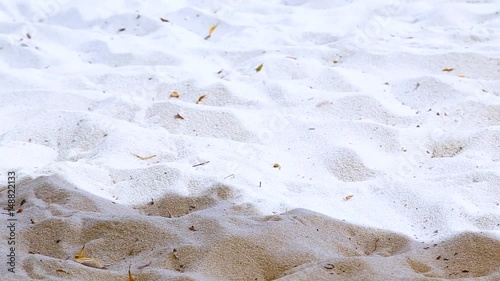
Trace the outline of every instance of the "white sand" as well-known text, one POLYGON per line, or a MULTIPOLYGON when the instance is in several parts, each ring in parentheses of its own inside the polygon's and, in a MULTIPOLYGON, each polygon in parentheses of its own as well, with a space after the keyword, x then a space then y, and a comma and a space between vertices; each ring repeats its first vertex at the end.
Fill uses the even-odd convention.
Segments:
MULTIPOLYGON (((31 1, 0 3, 0 183, 2 206, 7 206, 7 171, 15 171, 17 175, 16 218, 16 274, 7 273, 8 265, 2 260, 0 268, 12 280, 127 280, 128 266, 136 280, 430 280, 457 279, 500 280, 500 1, 359 1, 271 0, 251 4, 246 1, 31 1), (72 259, 84 244, 88 255, 110 266, 105 270, 80 265, 72 259), (204 39, 217 23, 210 38, 204 39)), ((2 232, 1 255, 6 261, 8 232, 2 232)))

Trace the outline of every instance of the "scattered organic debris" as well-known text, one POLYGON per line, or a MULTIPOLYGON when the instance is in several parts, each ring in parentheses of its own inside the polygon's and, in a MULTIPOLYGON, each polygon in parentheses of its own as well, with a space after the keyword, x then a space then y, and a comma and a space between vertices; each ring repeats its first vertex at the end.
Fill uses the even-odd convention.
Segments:
POLYGON ((261 71, 263 67, 263 63, 261 63, 255 70, 256 72, 260 72, 261 71))
POLYGON ((126 30, 126 28, 121 28, 117 31, 120 32, 122 32, 126 30))
POLYGON ((195 167, 203 165, 210 163, 210 161, 206 161, 198 164, 196 164, 191 167, 195 167))
POLYGON ((170 96, 172 98, 179 98, 180 96, 178 92, 174 91, 173 91, 170 96))
POLYGON ((75 261, 83 265, 90 267, 102 269, 103 269, 107 268, 103 266, 100 262, 95 259, 94 258, 85 256, 84 254, 85 244, 81 249, 75 256, 75 261))
POLYGON ((183 115, 182 117, 178 112, 174 117, 176 119, 184 119, 183 115))
POLYGON ((196 103, 197 104, 198 104, 203 101, 206 97, 206 95, 203 95, 199 97, 196 103))
POLYGON ((219 23, 216 24, 211 26, 209 29, 208 35, 204 38, 206 40, 210 38, 212 34, 219 24, 219 23))
POLYGON ((61 269, 56 269, 56 272, 61 273, 69 274, 70 273, 66 271, 61 269))
POLYGON ((131 153, 133 154, 132 155, 140 159, 141 160, 146 160, 156 157, 156 155, 146 156, 148 157, 142 157, 136 154, 131 153))
POLYGON ((281 166, 277 163, 276 162, 273 166, 273 168, 281 168, 281 166))
POLYGON ((192 231, 197 231, 193 225, 189 227, 189 230, 192 231))
POLYGON ((345 200, 346 201, 350 200, 354 195, 349 195, 344 198, 345 200))
POLYGON ((445 68, 441 70, 444 72, 450 72, 454 70, 454 68, 445 68))
POLYGON ((161 21, 164 22, 169 22, 169 20, 164 18, 160 18, 161 21))

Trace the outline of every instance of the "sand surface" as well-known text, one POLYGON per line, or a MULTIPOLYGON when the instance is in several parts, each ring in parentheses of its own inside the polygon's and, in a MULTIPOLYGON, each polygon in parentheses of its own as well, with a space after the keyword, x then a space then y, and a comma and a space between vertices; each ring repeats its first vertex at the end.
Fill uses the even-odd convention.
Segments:
MULTIPOLYGON (((8 171, 16 172, 15 235, 16 273, 8 272, 9 232, 2 227, 0 271, 12 280, 240 280, 500 280, 500 1, 346 1, 295 0, 243 1, 104 1, 33 1, 0 2, 0 202, 8 207, 8 171), (74 258, 85 245, 85 255, 107 268, 93 268, 74 258)), ((9 210, 3 210, 3 225, 8 225, 9 210)))

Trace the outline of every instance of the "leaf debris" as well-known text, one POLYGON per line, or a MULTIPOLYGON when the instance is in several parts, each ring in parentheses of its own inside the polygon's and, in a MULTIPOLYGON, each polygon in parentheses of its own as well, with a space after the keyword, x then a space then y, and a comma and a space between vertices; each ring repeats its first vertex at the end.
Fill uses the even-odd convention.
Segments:
POLYGON ((90 267, 102 269, 105 269, 105 267, 97 260, 91 257, 88 257, 84 255, 85 244, 77 254, 75 254, 75 261, 83 265, 90 267))
POLYGON ((263 63, 261 63, 255 70, 256 72, 260 72, 261 71, 263 67, 263 63))
POLYGON ((454 68, 445 68, 441 70, 444 72, 450 72, 454 70, 454 68))
POLYGON ((128 280, 131 281, 136 281, 136 279, 132 276, 130 266, 129 264, 128 275, 128 280))
POLYGON ((169 22, 169 20, 164 18, 160 18, 161 21, 164 22, 169 22))
POLYGON ((146 156, 148 157, 142 157, 136 154, 131 153, 133 154, 132 155, 140 159, 141 160, 146 160, 156 157, 156 155, 146 156))
POLYGON ((192 166, 193 167, 201 166, 207 164, 211 162, 209 161, 204 161, 206 162, 199 163, 192 166))
POLYGON ((354 195, 349 195, 344 198, 345 200, 346 201, 350 200, 354 195))
POLYGON ((179 98, 180 96, 178 92, 177 91, 173 91, 170 96, 172 98, 179 98))
POLYGON ((204 38, 206 40, 210 38, 212 34, 219 24, 219 23, 216 24, 211 26, 209 29, 208 35, 204 38))
POLYGON ((183 115, 182 117, 178 112, 174 117, 176 119, 184 119, 183 115))
POLYGON ((197 104, 198 104, 203 101, 206 97, 206 95, 203 95, 199 97, 196 103, 197 104))
POLYGON ((281 166, 277 163, 276 162, 273 166, 273 168, 281 168, 281 166))

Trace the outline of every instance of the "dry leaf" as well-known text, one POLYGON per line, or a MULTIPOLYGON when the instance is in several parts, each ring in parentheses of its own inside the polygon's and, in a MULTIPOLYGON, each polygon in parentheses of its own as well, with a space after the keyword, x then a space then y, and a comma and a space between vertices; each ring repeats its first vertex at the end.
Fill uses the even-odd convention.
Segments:
POLYGON ((175 91, 171 93, 170 97, 175 98, 179 98, 180 96, 178 92, 175 91))
POLYGON ((466 76, 464 75, 458 75, 459 78, 466 78, 466 76))
POLYGON ((156 155, 146 156, 148 157, 142 157, 136 154, 131 154, 134 156, 142 160, 145 160, 150 159, 156 157, 156 155))
POLYGON ((209 30, 208 34, 204 39, 206 40, 210 38, 212 34, 219 24, 219 23, 216 24, 211 26, 209 30))
POLYGON ((280 165, 277 163, 276 162, 273 166, 273 168, 280 168, 280 165))
POLYGON ((174 117, 176 119, 184 119, 183 115, 182 117, 178 112, 174 117))
POLYGON ((86 257, 84 254, 84 252, 85 244, 81 249, 75 256, 75 261, 82 264, 83 265, 90 267, 102 269, 106 268, 100 263, 100 262, 95 259, 91 257, 86 257))
POLYGON ((131 281, 136 281, 136 279, 132 276, 130 268, 130 267, 129 265, 128 276, 128 280, 131 281))
POLYGON ((353 196, 354 195, 349 195, 345 197, 345 201, 350 200, 353 196))
POLYGON ((261 64, 255 69, 257 71, 255 72, 260 72, 261 71, 263 67, 263 63, 261 64))
POLYGON ((441 71, 448 72, 450 72, 454 70, 454 68, 445 68, 441 71))
POLYGON ((160 18, 161 21, 164 22, 169 22, 169 20, 164 18, 160 18))
POLYGON ((197 104, 198 104, 204 100, 206 96, 207 95, 204 95, 200 96, 196 103, 197 104))
POLYGON ((56 269, 56 272, 69 274, 70 273, 61 269, 56 269))

